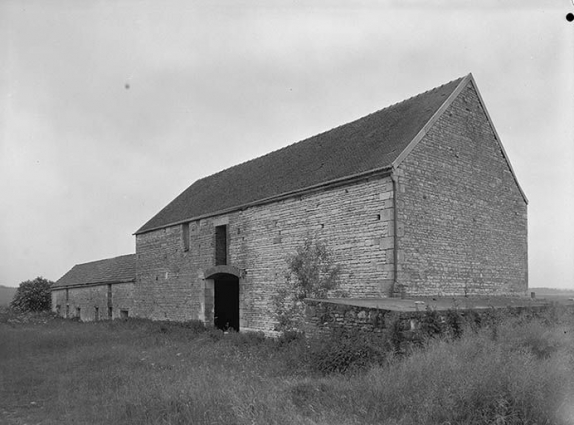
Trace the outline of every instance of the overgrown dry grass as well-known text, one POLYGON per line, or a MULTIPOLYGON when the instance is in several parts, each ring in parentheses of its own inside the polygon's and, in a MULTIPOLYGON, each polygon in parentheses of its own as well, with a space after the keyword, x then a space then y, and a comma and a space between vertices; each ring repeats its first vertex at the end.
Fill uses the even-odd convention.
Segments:
POLYGON ((475 330, 467 329, 460 338, 446 337, 428 338, 401 357, 367 349, 370 345, 360 341, 359 367, 346 369, 346 373, 325 374, 319 366, 329 361, 329 352, 351 353, 349 340, 339 346, 332 341, 271 341, 259 335, 229 334, 203 330, 195 324, 183 326, 138 320, 86 323, 36 317, 19 324, 0 316, 0 424, 308 424, 574 424, 574 322, 571 315, 553 312, 546 317, 533 319, 509 318, 475 330), (369 356, 375 357, 369 366, 369 356))

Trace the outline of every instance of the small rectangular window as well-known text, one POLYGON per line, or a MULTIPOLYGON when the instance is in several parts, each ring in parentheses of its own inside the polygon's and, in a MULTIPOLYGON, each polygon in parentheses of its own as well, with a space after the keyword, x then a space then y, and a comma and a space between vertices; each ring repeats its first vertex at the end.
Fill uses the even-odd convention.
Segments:
POLYGON ((81 318, 81 309, 80 307, 76 307, 76 316, 77 318, 81 318))
POLYGON ((94 319, 95 321, 99 321, 100 317, 99 316, 99 307, 96 306, 95 309, 94 315, 94 319))
POLYGON ((182 233, 183 247, 184 251, 189 251, 190 239, 189 227, 189 223, 185 223, 183 224, 182 225, 182 233))
POLYGON ((67 303, 66 307, 65 318, 69 318, 70 312, 70 307, 67 303))
POLYGON ((113 319, 113 309, 110 305, 110 307, 108 307, 108 319, 113 319))
POLYGON ((129 310, 120 310, 120 315, 121 319, 127 319, 129 314, 128 311, 129 310))
POLYGON ((215 265, 227 265, 227 228, 226 224, 221 226, 215 226, 215 265))

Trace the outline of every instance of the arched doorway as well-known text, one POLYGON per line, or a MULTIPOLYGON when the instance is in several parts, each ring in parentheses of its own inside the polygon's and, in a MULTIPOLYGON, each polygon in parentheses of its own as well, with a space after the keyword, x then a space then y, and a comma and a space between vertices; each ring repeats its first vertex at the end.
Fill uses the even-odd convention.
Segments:
POLYGON ((230 274, 218 274, 213 276, 214 286, 214 326, 219 329, 226 330, 232 329, 239 332, 240 317, 239 316, 239 278, 230 274))
POLYGON ((206 324, 212 324, 217 328, 225 330, 232 329, 240 331, 240 283, 242 280, 242 272, 239 268, 229 265, 218 265, 204 271, 205 286, 203 310, 206 324))

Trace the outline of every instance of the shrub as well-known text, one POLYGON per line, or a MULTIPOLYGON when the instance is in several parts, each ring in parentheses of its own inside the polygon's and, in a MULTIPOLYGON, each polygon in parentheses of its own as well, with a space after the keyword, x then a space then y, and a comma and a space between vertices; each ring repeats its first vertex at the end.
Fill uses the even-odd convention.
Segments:
POLYGON ((327 292, 333 289, 337 286, 340 273, 340 265, 335 264, 332 254, 324 242, 316 241, 308 237, 302 245, 297 248, 295 254, 287 258, 289 273, 288 279, 293 280, 295 292, 295 297, 300 300, 310 297, 315 298, 323 298, 327 296, 327 292))
POLYGON ((443 320, 438 312, 427 305, 425 312, 420 320, 420 332, 423 339, 437 337, 442 335, 444 330, 444 325, 443 320))
POLYGON ((402 351, 402 344, 404 340, 403 329, 400 319, 401 318, 395 317, 393 321, 390 324, 388 334, 389 343, 390 343, 395 353, 398 353, 402 351))
POLYGON ((328 337, 314 338, 310 344, 309 361, 311 369, 324 374, 363 370, 371 366, 383 364, 388 356, 388 353, 392 351, 390 344, 386 338, 379 334, 362 332, 355 332, 344 330, 334 332, 328 337))
POLYGON ((275 329, 277 331, 293 331, 300 327, 302 319, 303 310, 301 306, 301 301, 296 301, 294 298, 294 291, 288 287, 279 287, 272 299, 273 310, 276 322, 275 329))
POLYGON ((294 254, 288 256, 286 260, 288 269, 285 277, 286 281, 285 286, 278 288, 277 293, 273 298, 273 308, 275 317, 277 321, 276 330, 281 331, 300 329, 304 314, 304 306, 303 299, 308 298, 325 298, 327 294, 338 286, 341 269, 340 265, 335 263, 332 253, 324 242, 314 240, 308 237, 296 250, 294 254))
POLYGON ((51 307, 51 297, 50 288, 53 282, 38 276, 36 279, 22 282, 19 286, 10 305, 14 309, 25 312, 30 312, 49 311, 51 307))
POLYGON ((464 319, 462 315, 461 315, 459 311, 452 309, 446 311, 445 319, 448 332, 453 339, 457 339, 461 337, 463 333, 464 327, 464 319))

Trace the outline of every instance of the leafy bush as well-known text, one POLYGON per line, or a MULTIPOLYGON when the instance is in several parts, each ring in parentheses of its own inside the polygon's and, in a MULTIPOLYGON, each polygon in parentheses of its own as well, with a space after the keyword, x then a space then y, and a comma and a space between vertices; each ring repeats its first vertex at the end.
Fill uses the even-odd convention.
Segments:
POLYGON ((295 300, 293 291, 290 284, 289 287, 282 287, 278 288, 276 293, 272 299, 273 311, 276 321, 275 330, 284 332, 293 331, 300 327, 302 320, 303 309, 300 301, 295 300))
POLYGON ((402 347, 401 346, 404 340, 403 330, 400 319, 397 316, 391 323, 387 336, 392 347, 394 352, 397 353, 401 352, 402 347))
POLYGON ((51 307, 51 294, 50 289, 53 282, 38 276, 36 279, 22 282, 19 286, 10 305, 14 309, 24 312, 30 312, 49 311, 51 307))
POLYGON ((287 269, 285 286, 278 288, 276 294, 273 298, 273 304, 274 314, 277 321, 276 331, 300 330, 304 312, 304 306, 303 299, 308 298, 327 298, 328 292, 333 290, 338 286, 341 269, 340 265, 335 263, 332 253, 324 242, 315 240, 308 237, 297 249, 295 253, 287 257, 287 269))
POLYGON ((420 331, 422 338, 431 338, 438 337, 443 335, 445 329, 444 322, 438 311, 437 311, 429 306, 427 306, 425 312, 420 320, 420 331))
POLYGON ((463 333, 465 325, 465 321, 463 317, 458 310, 450 309, 446 311, 445 319, 445 323, 447 327, 447 331, 453 339, 457 339, 461 337, 463 333))
POLYGON ((308 237, 302 245, 297 248, 295 254, 290 256, 287 260, 289 272, 288 278, 294 282, 295 297, 300 300, 307 298, 323 298, 327 296, 328 291, 333 289, 337 286, 341 268, 339 264, 335 264, 332 253, 328 248, 324 242, 314 240, 308 237))
POLYGON ((341 330, 343 331, 334 332, 328 337, 322 337, 311 340, 309 356, 310 369, 324 374, 335 373, 343 373, 349 371, 363 370, 371 366, 383 364, 391 351, 391 345, 385 337, 379 334, 341 330))

